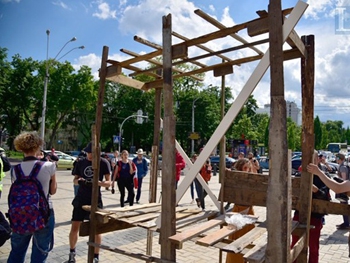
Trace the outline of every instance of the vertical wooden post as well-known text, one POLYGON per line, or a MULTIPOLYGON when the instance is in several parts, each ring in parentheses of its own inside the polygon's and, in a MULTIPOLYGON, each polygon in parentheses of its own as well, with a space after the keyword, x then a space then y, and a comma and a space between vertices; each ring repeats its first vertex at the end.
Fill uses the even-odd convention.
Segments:
POLYGON ((153 137, 152 154, 152 158, 150 176, 149 197, 149 201, 150 203, 154 203, 156 202, 157 188, 157 179, 159 170, 158 169, 158 160, 159 150, 160 130, 161 108, 161 98, 162 90, 158 88, 156 88, 155 93, 155 102, 154 123, 154 133, 153 137))
POLYGON ((291 178, 287 171, 287 155, 288 151, 287 147, 286 120, 286 103, 284 97, 284 83, 283 60, 283 37, 282 28, 283 20, 280 0, 270 0, 268 13, 269 29, 270 57, 271 101, 271 112, 269 142, 270 172, 267 195, 267 219, 268 241, 266 252, 266 262, 270 263, 283 262, 289 262, 290 246, 291 216, 291 178))
POLYGON ((306 241, 304 247, 297 260, 298 263, 307 263, 307 256, 309 240, 310 219, 312 194, 311 187, 312 187, 313 177, 306 171, 307 164, 313 161, 314 143, 315 139, 314 134, 314 64, 314 35, 302 36, 302 40, 305 46, 307 53, 307 57, 301 57, 301 75, 302 97, 302 151, 303 155, 302 162, 302 170, 299 203, 299 223, 307 225, 306 232, 306 241))
MULTIPOLYGON (((95 213, 97 209, 98 199, 98 193, 99 189, 98 186, 100 165, 100 143, 99 145, 101 131, 102 119, 103 103, 105 91, 106 74, 108 54, 109 48, 106 46, 104 46, 102 55, 101 66, 99 75, 100 77, 100 82, 98 96, 97 107, 96 112, 95 123, 92 128, 92 151, 93 155, 92 166, 94 172, 92 193, 91 208, 90 223, 89 242, 95 242, 96 226, 97 220, 95 216, 95 213)), ((93 262, 94 252, 94 247, 89 245, 88 254, 88 262, 91 263, 93 262)))
MULTIPOLYGON (((225 158, 226 152, 226 140, 225 135, 223 135, 220 141, 219 156, 220 154, 219 177, 219 182, 222 183, 223 181, 224 176, 224 172, 226 168, 226 162, 225 158)), ((220 102, 221 110, 221 120, 224 118, 225 114, 225 76, 224 74, 221 78, 221 104, 220 102)), ((221 61, 224 62, 224 61, 225 60, 221 61)))
POLYGON ((165 165, 162 165, 162 200, 161 231, 160 235, 161 249, 161 258, 167 260, 175 261, 176 259, 175 245, 169 240, 169 236, 174 235, 176 230, 175 227, 175 200, 176 198, 175 191, 175 121, 173 107, 173 89, 172 66, 172 44, 171 37, 172 29, 171 14, 163 17, 163 82, 164 80, 163 89, 164 107, 163 130, 163 149, 162 153, 163 157, 162 162, 165 165))

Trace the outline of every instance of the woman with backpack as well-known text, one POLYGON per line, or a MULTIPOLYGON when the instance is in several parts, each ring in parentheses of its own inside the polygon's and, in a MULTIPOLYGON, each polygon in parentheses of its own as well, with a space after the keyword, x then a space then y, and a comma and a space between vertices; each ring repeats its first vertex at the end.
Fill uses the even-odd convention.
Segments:
POLYGON ((13 183, 10 189, 8 199, 10 224, 13 232, 11 238, 11 250, 7 263, 20 263, 25 261, 25 256, 31 239, 33 238, 32 245, 31 262, 41 263, 46 261, 49 252, 53 246, 53 234, 55 222, 53 207, 48 195, 56 194, 57 186, 55 173, 56 169, 55 163, 49 162, 43 162, 38 160, 36 156, 43 144, 43 141, 36 132, 23 132, 15 138, 14 144, 17 151, 23 152, 24 158, 22 162, 14 167, 11 174, 13 183))
POLYGON ((117 181, 118 188, 120 193, 120 203, 121 207, 124 207, 125 189, 126 188, 128 192, 128 197, 129 205, 133 207, 134 197, 134 192, 133 187, 134 189, 133 177, 138 175, 135 175, 136 171, 136 167, 134 163, 133 162, 128 160, 128 158, 129 154, 127 150, 123 150, 121 154, 121 160, 120 160, 116 163, 116 167, 113 173, 112 191, 113 193, 114 187, 114 182, 117 181))

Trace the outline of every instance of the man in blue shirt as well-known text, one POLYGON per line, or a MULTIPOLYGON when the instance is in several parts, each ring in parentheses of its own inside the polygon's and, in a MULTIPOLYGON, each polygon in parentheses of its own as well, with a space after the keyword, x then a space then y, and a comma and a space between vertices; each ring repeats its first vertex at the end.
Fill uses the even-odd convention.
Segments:
POLYGON ((134 158, 133 161, 137 168, 137 172, 138 182, 136 198, 136 204, 138 204, 141 196, 141 190, 143 178, 144 177, 147 175, 148 169, 148 165, 146 160, 144 156, 143 158, 143 151, 142 149, 138 149, 137 153, 137 157, 134 158))

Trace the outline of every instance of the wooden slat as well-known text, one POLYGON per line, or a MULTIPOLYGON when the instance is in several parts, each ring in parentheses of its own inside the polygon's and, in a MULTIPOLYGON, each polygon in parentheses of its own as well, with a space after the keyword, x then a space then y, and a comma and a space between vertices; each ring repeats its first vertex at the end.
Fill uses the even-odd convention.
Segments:
POLYGON ((265 258, 265 253, 267 241, 267 235, 265 234, 255 240, 254 241, 255 246, 252 248, 246 253, 243 256, 246 261, 250 263, 260 263, 264 262, 265 258))
POLYGON ((159 213, 146 213, 148 214, 144 214, 127 218, 119 219, 122 221, 126 222, 130 224, 135 224, 141 222, 147 221, 151 219, 157 218, 159 215, 159 213))
POLYGON ((175 244, 179 246, 181 246, 183 242, 187 241, 193 237, 198 235, 214 227, 225 223, 224 219, 225 217, 226 216, 222 215, 221 216, 203 223, 197 225, 192 227, 191 230, 186 231, 181 233, 178 233, 168 238, 175 244))
POLYGON ((251 244, 254 240, 258 238, 265 233, 266 233, 266 228, 256 227, 255 228, 251 230, 247 233, 238 239, 233 241, 233 242, 226 246, 221 249, 224 251, 229 252, 240 253, 247 245, 251 244))
POLYGON ((224 227, 196 241, 196 245, 197 244, 204 246, 211 246, 216 243, 220 241, 228 236, 233 233, 237 231, 237 227, 233 226, 229 228, 226 226, 224 226, 224 227))

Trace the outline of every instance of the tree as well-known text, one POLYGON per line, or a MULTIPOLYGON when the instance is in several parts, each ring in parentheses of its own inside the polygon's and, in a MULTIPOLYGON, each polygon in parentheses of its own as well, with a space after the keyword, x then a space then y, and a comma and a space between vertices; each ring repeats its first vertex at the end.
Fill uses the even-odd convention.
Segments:
POLYGON ((315 142, 315 148, 318 149, 322 149, 322 125, 318 116, 316 116, 316 118, 314 120, 314 126, 315 142))

